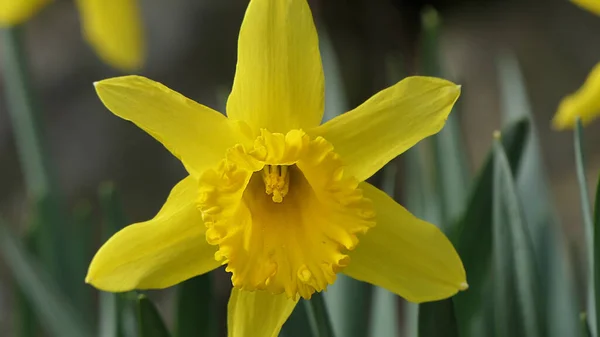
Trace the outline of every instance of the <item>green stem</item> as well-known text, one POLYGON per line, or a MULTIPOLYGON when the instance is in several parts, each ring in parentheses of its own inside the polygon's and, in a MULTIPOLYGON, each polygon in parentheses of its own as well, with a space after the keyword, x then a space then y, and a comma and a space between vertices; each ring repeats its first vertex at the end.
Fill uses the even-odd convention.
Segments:
POLYGON ((312 295, 312 298, 309 300, 304 301, 308 315, 311 328, 314 337, 334 337, 332 328, 325 303, 322 293, 317 292, 312 295))
POLYGON ((51 182, 46 155, 41 135, 41 127, 28 71, 26 54, 22 42, 22 32, 20 27, 10 27, 2 30, 2 46, 4 65, 3 69, 5 89, 7 94, 8 109, 12 124, 21 163, 28 191, 34 199, 39 199, 48 194, 51 189, 51 182))

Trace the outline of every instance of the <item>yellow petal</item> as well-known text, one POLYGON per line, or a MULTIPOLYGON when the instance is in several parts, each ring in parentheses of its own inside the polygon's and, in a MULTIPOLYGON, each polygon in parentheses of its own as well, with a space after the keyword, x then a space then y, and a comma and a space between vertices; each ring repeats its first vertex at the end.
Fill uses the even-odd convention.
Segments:
POLYGON ((451 243, 437 227, 415 217, 383 192, 367 183, 361 183, 365 197, 372 199, 376 211, 377 225, 361 237, 357 249, 350 253, 351 262, 343 272, 349 276, 384 288, 413 302, 421 302, 439 300, 449 297, 467 288, 465 271, 460 258, 451 243))
POLYGON ((600 62, 591 71, 582 87, 578 91, 566 97, 561 101, 557 112, 553 120, 553 126, 557 129, 572 129, 575 124, 576 118, 580 117, 583 124, 586 125, 599 116, 600 116, 600 62))
POLYGON ((161 84, 139 76, 124 76, 105 80, 95 83, 96 90, 100 98, 107 108, 119 117, 133 122, 159 141, 177 157, 181 160, 190 174, 197 175, 207 168, 213 166, 225 156, 226 149, 235 145, 238 141, 232 124, 226 117, 211 109, 186 98, 180 94, 169 89, 161 84))
POLYGON ((575 4, 597 15, 600 15, 600 1, 598 0, 572 0, 575 4))
POLYGON ((324 79, 318 44, 318 38, 310 10, 305 0, 251 0, 242 24, 239 39, 237 68, 233 88, 227 104, 227 113, 230 118, 247 122, 256 129, 265 128, 272 132, 285 133, 292 129, 305 129, 316 126, 320 123, 323 112, 324 90, 324 79))
POLYGON ((143 29, 137 0, 78 0, 79 9, 85 37, 96 51, 102 60, 116 67, 126 71, 138 69, 142 66, 144 59, 144 47, 143 29))
POLYGON ((411 147, 424 138, 436 133, 442 128, 451 110, 453 105, 460 95, 460 86, 446 80, 427 77, 408 77, 395 85, 380 92, 355 109, 337 117, 309 132, 312 136, 321 136, 333 144, 336 152, 341 156, 347 167, 345 172, 354 176, 357 180, 362 181, 367 179, 388 162, 411 147))
POLYGON ((198 182, 189 175, 173 188, 164 206, 152 220, 127 226, 113 236, 102 246, 93 259, 89 268, 86 282, 101 290, 115 292, 128 291, 134 289, 144 289, 165 288, 214 269, 220 265, 214 258, 215 247, 208 245, 205 239, 205 229, 200 212, 196 209, 198 182))
POLYGON ((228 308, 228 337, 277 337, 281 328, 298 302, 289 298, 283 294, 275 295, 265 291, 246 291, 233 288, 229 301, 228 308))
POLYGON ((5 26, 9 26, 19 24, 30 18, 32 16, 40 9, 50 1, 48 0, 0 0, 0 25, 5 26))

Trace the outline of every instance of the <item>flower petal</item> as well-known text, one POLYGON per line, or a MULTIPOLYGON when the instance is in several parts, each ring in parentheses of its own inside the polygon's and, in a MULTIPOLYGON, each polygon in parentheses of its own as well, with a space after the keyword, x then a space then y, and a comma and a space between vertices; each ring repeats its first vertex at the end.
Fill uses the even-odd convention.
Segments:
POLYGON ((78 0, 79 9, 85 37, 104 61, 115 67, 125 70, 134 70, 140 68, 144 60, 144 44, 142 24, 137 0, 78 0))
POLYGON ((576 118, 580 117, 583 124, 586 125, 596 118, 600 116, 600 62, 591 71, 582 87, 576 92, 566 97, 561 101, 557 112, 553 119, 553 126, 557 129, 572 129, 575 125, 576 118))
POLYGON ((48 0, 0 0, 0 26, 10 26, 22 23, 23 22, 28 19, 50 1, 48 0))
POLYGON ((157 139, 178 158, 182 161, 189 173, 197 176, 205 169, 217 164, 225 155, 226 150, 238 142, 233 124, 226 117, 211 109, 186 98, 180 94, 169 89, 161 84, 140 76, 125 76, 105 80, 95 83, 98 95, 108 109, 121 118, 131 121, 157 139))
POLYGON ((217 268, 220 264, 214 259, 215 247, 208 245, 205 239, 205 229, 201 214, 196 207, 198 182, 189 175, 173 188, 164 206, 152 220, 127 226, 109 239, 99 250, 91 262, 86 281, 99 289, 114 292, 128 291, 134 289, 149 289, 169 287, 194 276, 202 274, 217 268))
POLYGON ((361 187, 366 197, 371 199, 377 212, 377 224, 361 238, 356 249, 350 253, 351 262, 343 272, 349 276, 387 289, 413 302, 425 302, 447 298, 468 287, 464 268, 460 258, 451 243, 437 227, 415 217, 383 192, 367 183, 362 183, 361 187))
POLYGON ((305 129, 319 125, 322 118, 324 95, 324 78, 318 44, 318 38, 310 10, 305 0, 251 0, 240 30, 237 69, 232 91, 227 104, 227 113, 230 118, 247 122, 256 129, 265 128, 272 132, 285 133, 292 129, 305 129))
POLYGON ((582 8, 587 10, 597 15, 600 15, 600 1, 596 0, 572 0, 574 3, 582 8))
POLYGON ((402 153, 424 138, 436 133, 442 128, 451 110, 453 105, 460 95, 460 87, 451 82, 441 79, 426 77, 408 77, 395 85, 380 92, 355 109, 339 116, 316 128, 307 132, 313 136, 321 136, 334 145, 335 150, 343 159, 347 167, 345 172, 353 176, 360 181, 366 180, 390 160, 402 153))
POLYGON ((290 299, 284 294, 274 295, 266 291, 246 291, 233 288, 230 297, 228 307, 228 337, 277 337, 283 325, 292 312, 298 301, 290 299))

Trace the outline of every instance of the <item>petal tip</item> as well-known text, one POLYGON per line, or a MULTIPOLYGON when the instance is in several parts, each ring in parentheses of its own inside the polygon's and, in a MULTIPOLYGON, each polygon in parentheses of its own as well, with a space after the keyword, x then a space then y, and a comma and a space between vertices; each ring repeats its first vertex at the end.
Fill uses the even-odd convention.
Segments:
POLYGON ((459 289, 461 291, 466 291, 469 287, 468 283, 466 282, 462 282, 461 284, 460 282, 459 289))

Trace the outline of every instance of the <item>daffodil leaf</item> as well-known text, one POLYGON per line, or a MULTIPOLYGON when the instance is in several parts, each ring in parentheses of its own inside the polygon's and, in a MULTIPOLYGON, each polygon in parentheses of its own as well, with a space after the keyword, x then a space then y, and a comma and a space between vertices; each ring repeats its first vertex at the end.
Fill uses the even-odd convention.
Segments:
MULTIPOLYGON (((589 271, 594 270, 594 245, 594 226, 592 218, 592 212, 589 197, 585 167, 585 157, 583 149, 583 128, 581 120, 577 118, 575 127, 574 138, 574 144, 576 171, 580 194, 580 201, 582 209, 582 215, 586 242, 589 271)), ((595 285, 594 273, 589 273, 588 280, 587 313, 588 324, 593 336, 596 336, 597 329, 596 320, 596 305, 594 283, 595 285)))
MULTIPOLYGON (((468 330, 474 323, 474 318, 478 316, 483 307, 484 293, 490 290, 488 281, 491 261, 492 245, 492 216, 493 182, 494 173, 493 166, 493 153, 490 153, 479 172, 471 190, 470 195, 463 214, 459 221, 455 224, 449 235, 463 261, 467 275, 469 290, 458 294, 453 298, 458 325, 462 335, 469 336, 468 330)), ((513 172, 517 169, 521 160, 529 129, 529 122, 524 119, 511 124, 503 129, 501 141, 506 151, 510 167, 513 172)))
POLYGON ((584 312, 580 314, 580 322, 582 334, 581 332, 580 336, 585 337, 592 337, 591 331, 590 331, 588 323, 588 319, 586 313, 584 312))
POLYGON ((139 337, 169 337, 170 335, 158 311, 153 303, 144 295, 139 295, 137 301, 139 337))
MULTIPOLYGON (((38 335, 39 323, 32 305, 25 294, 23 292, 18 286, 18 284, 14 284, 16 299, 15 305, 17 309, 18 322, 16 328, 16 334, 20 337, 34 337, 38 335)), ((30 230, 25 235, 23 239, 23 245, 32 256, 36 256, 36 235, 35 226, 29 226, 30 230)))
POLYGON ((523 211, 526 222, 531 233, 537 264, 540 268, 542 282, 541 289, 545 295, 545 305, 549 308, 546 323, 550 337, 575 336, 580 335, 579 313, 572 268, 566 247, 566 243, 552 200, 546 172, 542 161, 538 134, 532 115, 530 103, 527 94, 527 89, 516 56, 512 53, 502 53, 496 59, 500 84, 502 120, 504 124, 524 118, 529 119, 531 126, 531 131, 527 140, 521 165, 518 173, 515 177, 519 197, 524 203, 523 211))
POLYGON ((17 284, 19 284, 23 293, 32 306, 41 323, 47 330, 51 336, 60 337, 93 337, 92 333, 81 318, 78 313, 61 293, 54 280, 25 249, 18 239, 14 237, 0 220, 0 250, 17 284))
POLYGON ((543 313, 539 311, 544 308, 540 292, 539 272, 537 268, 532 241, 523 213, 522 206, 517 193, 517 189, 506 153, 500 142, 496 140, 494 146, 493 222, 493 271, 494 301, 495 327, 500 336, 520 335, 532 337, 546 336, 542 322, 543 313))
POLYGON ((454 307, 451 299, 447 299, 441 301, 419 304, 419 324, 418 337, 459 337, 457 322, 454 312, 454 307))
MULTIPOLYGON (((133 309, 126 298, 130 293, 121 294, 117 294, 106 292, 100 292, 99 297, 99 323, 100 330, 99 335, 102 337, 122 337, 130 335, 135 328, 135 325, 131 324, 134 316, 133 309)), ((108 240, 111 236, 126 225, 126 221, 120 197, 112 183, 103 183, 99 189, 99 198, 103 216, 101 235, 104 240, 108 240)))
POLYGON ((85 278, 89 264, 92 258, 92 242, 94 235, 93 230, 94 228, 92 220, 92 209, 90 203, 85 200, 76 205, 73 214, 73 222, 72 237, 76 238, 69 246, 72 263, 72 274, 77 281, 72 288, 73 296, 76 300, 77 309, 85 316, 86 322, 93 322, 94 309, 95 305, 93 302, 93 288, 89 285, 81 281, 85 278))
POLYGON ((177 307, 175 337, 191 337, 200 336, 209 337, 217 335, 217 325, 216 327, 217 318, 215 314, 212 287, 212 274, 208 273, 203 275, 197 276, 182 283, 177 288, 177 300, 176 309, 177 307))
MULTIPOLYGON (((593 248, 594 260, 594 270, 593 268, 595 284, 594 282, 595 292, 595 300, 596 308, 600 307, 600 177, 598 180, 595 198, 594 221, 594 244, 593 248)), ((596 322, 596 326, 600 326, 600 311, 597 309, 595 318, 596 322)))

